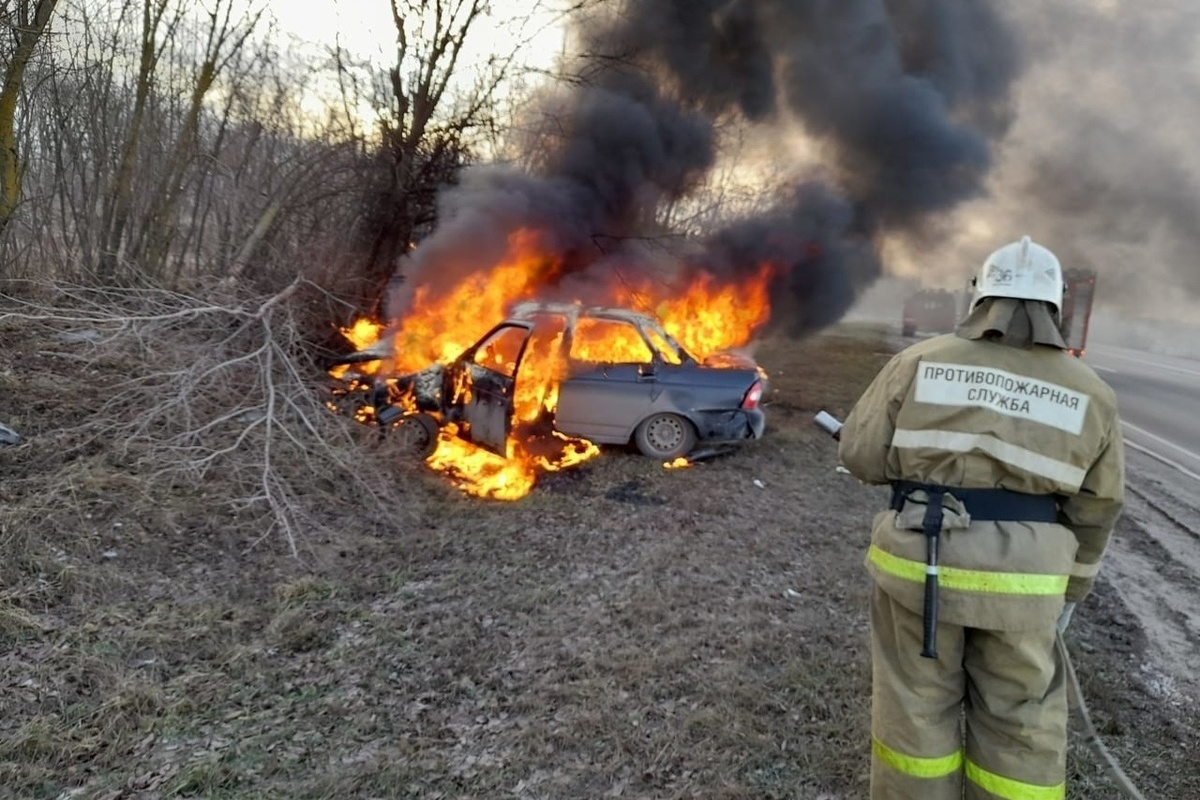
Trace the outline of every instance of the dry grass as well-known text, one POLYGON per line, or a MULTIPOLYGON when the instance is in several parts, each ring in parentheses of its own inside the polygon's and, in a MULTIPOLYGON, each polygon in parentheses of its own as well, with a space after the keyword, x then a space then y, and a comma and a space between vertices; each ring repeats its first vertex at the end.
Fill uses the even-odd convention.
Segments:
MULTIPOLYGON (((862 556, 867 524, 882 495, 838 473, 833 445, 809 420, 818 407, 843 415, 891 349, 880 331, 845 327, 805 342, 764 345, 759 359, 775 373, 768 437, 733 455, 675 472, 636 456, 613 452, 573 473, 547 477, 525 501, 504 505, 466 498, 422 470, 392 462, 374 442, 337 416, 280 417, 278 442, 294 448, 274 466, 295 512, 295 556, 283 527, 264 540, 271 505, 225 502, 258 492, 264 440, 258 428, 203 475, 165 469, 167 460, 197 453, 160 447, 234 408, 262 404, 265 388, 242 372, 194 392, 189 421, 164 413, 145 426, 147 388, 180 392, 155 380, 177 346, 197 360, 214 341, 206 324, 164 333, 149 350, 128 340, 48 346, 55 326, 0 320, 0 344, 16 354, 0 374, 0 417, 29 436, 26 446, 0 451, 0 578, 0 797, 27 798, 713 798, 860 798, 866 795, 869 677, 862 556), (137 424, 136 438, 101 435, 137 424)), ((1123 663, 1143 648, 1132 631, 1122 649, 1104 638, 1124 630, 1113 593, 1105 592, 1074 634, 1094 714, 1129 771, 1152 797, 1196 795, 1194 710, 1156 707, 1123 663)), ((1072 752, 1073 798, 1114 797, 1089 752, 1072 752)), ((303 409, 319 375, 284 373, 275 386, 303 409)), ((212 359, 262 347, 268 333, 256 323, 212 359)), ((274 343, 298 340, 273 323, 274 343)), ((210 452, 237 438, 230 430, 210 452)))

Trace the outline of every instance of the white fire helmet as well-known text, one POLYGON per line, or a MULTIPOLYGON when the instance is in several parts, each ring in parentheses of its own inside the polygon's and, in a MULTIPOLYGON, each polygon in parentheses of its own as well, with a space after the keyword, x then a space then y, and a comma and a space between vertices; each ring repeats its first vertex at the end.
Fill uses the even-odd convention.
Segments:
POLYGON ((1061 311, 1064 283, 1060 262, 1050 250, 1033 242, 1029 236, 1024 236, 1020 241, 1003 246, 988 256, 974 282, 975 290, 971 306, 973 310, 984 298, 997 297, 1042 301, 1051 304, 1056 315, 1061 311))

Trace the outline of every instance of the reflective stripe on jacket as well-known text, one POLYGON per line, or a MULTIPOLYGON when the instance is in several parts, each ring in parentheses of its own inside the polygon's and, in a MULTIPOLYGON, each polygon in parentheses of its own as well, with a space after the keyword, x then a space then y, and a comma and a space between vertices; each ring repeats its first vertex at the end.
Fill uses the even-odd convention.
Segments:
MULTIPOLYGON (((921 342, 896 355, 878 374, 845 421, 838 448, 844 465, 864 483, 883 484, 898 480, 972 488, 1003 488, 1028 494, 1061 496, 1060 523, 972 522, 964 530, 945 530, 941 544, 942 582, 941 615, 945 622, 1012 630, 1036 626, 1057 615, 1064 598, 1078 602, 1089 592, 1124 498, 1124 454, 1114 392, 1085 363, 1053 347, 1020 348, 948 334, 921 342)), ((905 605, 919 610, 924 571, 925 539, 921 533, 897 522, 897 512, 887 511, 877 516, 867 565, 881 586, 905 605)))

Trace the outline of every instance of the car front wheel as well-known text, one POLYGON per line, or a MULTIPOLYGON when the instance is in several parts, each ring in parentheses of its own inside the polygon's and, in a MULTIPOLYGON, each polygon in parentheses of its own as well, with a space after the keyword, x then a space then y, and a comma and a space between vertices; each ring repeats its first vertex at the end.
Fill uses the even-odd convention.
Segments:
POLYGON ((436 420, 430 415, 425 413, 405 414, 394 425, 391 434, 400 444, 402 449, 413 454, 422 459, 428 458, 437 448, 439 427, 436 420))
POLYGON ((649 417, 638 425, 634 435, 635 444, 641 453, 652 458, 668 461, 687 455, 695 447, 697 440, 696 430, 690 421, 678 415, 669 413, 659 413, 649 417))

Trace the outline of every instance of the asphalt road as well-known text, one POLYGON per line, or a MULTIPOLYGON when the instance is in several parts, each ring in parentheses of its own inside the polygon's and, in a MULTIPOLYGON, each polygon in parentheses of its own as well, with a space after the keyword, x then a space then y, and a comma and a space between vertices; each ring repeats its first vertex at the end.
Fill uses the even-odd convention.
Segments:
MULTIPOLYGON (((1139 667, 1151 693, 1170 705, 1184 697, 1200 703, 1200 678, 1194 666, 1200 662, 1200 604, 1196 590, 1200 583, 1200 420, 1200 361, 1094 344, 1088 348, 1085 358, 1116 391, 1126 445, 1126 504, 1100 575, 1120 595, 1126 608, 1134 614, 1148 639, 1150 660, 1139 667)), ((1101 615, 1094 602, 1081 609, 1097 618, 1101 615)))
POLYGON ((1124 427, 1127 446, 1154 458, 1200 483, 1200 362, 1110 346, 1090 345, 1084 358, 1117 393, 1119 411, 1124 427))

